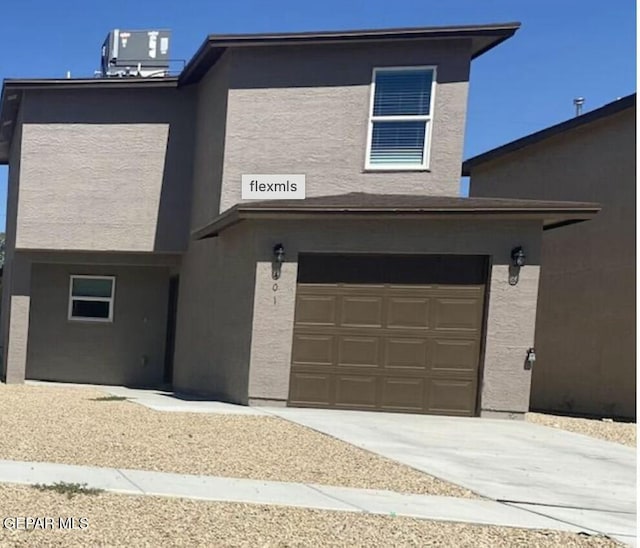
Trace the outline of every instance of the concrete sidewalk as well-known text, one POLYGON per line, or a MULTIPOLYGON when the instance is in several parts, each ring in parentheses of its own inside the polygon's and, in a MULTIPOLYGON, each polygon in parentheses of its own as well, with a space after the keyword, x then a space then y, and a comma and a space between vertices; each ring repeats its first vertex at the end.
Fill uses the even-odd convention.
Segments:
MULTIPOLYGON (((428 519, 538 528, 542 522, 530 521, 534 518, 547 520, 542 527, 570 531, 600 532, 634 546, 636 541, 635 449, 537 425, 516 421, 312 409, 249 407, 221 402, 188 398, 169 392, 113 386, 64 385, 94 388, 158 411, 277 416, 316 430, 471 490, 491 500, 475 501, 297 484, 162 474, 149 480, 141 471, 119 471, 119 477, 150 481, 159 491, 140 489, 129 493, 198 498, 204 493, 207 500, 250 502, 413 516, 428 519), (326 508, 329 501, 343 506, 326 508), (239 498, 229 494, 230 485, 239 498)), ((30 381, 29 384, 56 385, 52 383, 30 381)))
POLYGON ((636 536, 636 449, 578 434, 520 421, 333 410, 286 408, 264 408, 272 414, 323 433, 468 489, 491 500, 609 535, 636 536))
POLYGON ((598 533, 560 520, 550 519, 533 512, 488 500, 404 494, 387 491, 244 479, 176 474, 146 471, 31 462, 0 460, 0 483, 26 484, 30 485, 63 482, 84 484, 88 487, 123 494, 175 497, 211 501, 291 506, 324 510, 369 513, 383 515, 404 516, 431 520, 460 522, 534 529, 547 529, 594 534, 598 533))
POLYGON ((64 383, 45 381, 26 381, 25 384, 35 386, 41 386, 73 388, 85 388, 98 390, 117 397, 123 397, 133 402, 154 410, 164 412, 179 412, 213 414, 254 415, 270 415, 258 407, 252 407, 190 396, 185 396, 169 391, 148 388, 142 389, 117 386, 71 383, 64 383))

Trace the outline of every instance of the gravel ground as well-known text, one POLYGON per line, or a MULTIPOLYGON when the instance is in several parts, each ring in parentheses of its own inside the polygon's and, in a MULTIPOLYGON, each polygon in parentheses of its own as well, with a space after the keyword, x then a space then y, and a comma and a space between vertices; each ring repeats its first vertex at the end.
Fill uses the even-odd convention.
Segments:
POLYGON ((63 518, 88 518, 88 527, 82 530, 32 530, 0 529, 0 546, 191 546, 242 546, 263 548, 305 546, 381 546, 509 547, 515 546, 538 547, 611 547, 620 545, 606 538, 556 532, 427 521, 401 517, 381 516, 257 505, 232 504, 151 497, 139 497, 109 494, 78 495, 69 500, 65 495, 38 491, 31 487, 2 485, 0 489, 1 519, 19 516, 63 518))
POLYGON ((526 420, 530 422, 561 429, 633 447, 636 447, 636 423, 617 422, 609 420, 590 419, 569 417, 548 414, 534 413, 526 413, 526 420))
POLYGON ((0 439, 0 459, 38 461, 244 478, 321 484, 473 498, 474 494, 463 488, 440 480, 406 466, 373 454, 328 436, 275 417, 158 412, 128 401, 94 401, 107 394, 94 389, 0 384, 0 413, 3 429, 0 439))

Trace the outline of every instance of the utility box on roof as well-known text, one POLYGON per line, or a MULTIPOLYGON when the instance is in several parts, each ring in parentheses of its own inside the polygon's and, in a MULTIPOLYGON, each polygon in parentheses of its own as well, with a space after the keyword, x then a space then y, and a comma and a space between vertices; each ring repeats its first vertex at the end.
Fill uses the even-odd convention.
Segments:
POLYGON ((168 75, 169 67, 169 58, 170 30, 145 30, 131 31, 116 29, 109 33, 102 47, 101 71, 103 76, 108 77, 115 76, 162 77, 168 75))

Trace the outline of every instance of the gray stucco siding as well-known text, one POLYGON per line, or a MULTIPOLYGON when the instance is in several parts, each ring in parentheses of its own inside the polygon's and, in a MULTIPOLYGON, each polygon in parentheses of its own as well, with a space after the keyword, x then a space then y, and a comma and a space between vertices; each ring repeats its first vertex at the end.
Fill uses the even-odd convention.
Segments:
POLYGON ((111 384, 156 386, 162 382, 167 315, 169 267, 162 267, 53 264, 33 263, 32 268, 26 377, 30 379, 111 384), (89 322, 68 320, 69 280, 72 274, 115 276, 114 322, 89 322))
POLYGON ((602 211, 591 221, 544 232, 542 248, 542 267, 536 336, 537 360, 533 370, 531 404, 533 409, 612 416, 635 417, 636 413, 636 256, 636 110, 628 109, 619 113, 557 135, 477 166, 472 172, 470 191, 471 196, 587 201, 601 203, 602 211))
POLYGON ((203 394, 242 404, 248 404, 248 387, 252 326, 253 291, 255 274, 252 262, 252 246, 246 227, 241 225, 228 230, 219 238, 193 242, 184 260, 181 275, 173 385, 176 391, 181 392, 203 394))
MULTIPOLYGON (((219 207, 224 159, 225 144, 228 132, 232 130, 227 124, 227 101, 231 62, 231 53, 225 53, 198 85, 195 130, 195 135, 193 200, 191 212, 191 225, 193 229, 199 228, 212 220, 219 212, 219 207)), ((245 143, 245 152, 257 148, 245 143)))
POLYGON ((190 201, 193 139, 192 120, 192 93, 173 90, 119 90, 103 91, 95 90, 52 92, 27 92, 23 100, 24 118, 22 127, 23 143, 21 152, 20 197, 17 208, 16 247, 20 249, 47 249, 109 251, 183 251, 187 244, 190 201))
MULTIPOLYGON (((190 242, 181 264, 173 384, 175 391, 201 394, 246 404, 251 330, 251 312, 253 288, 253 271, 249 262, 252 256, 245 253, 247 244, 241 236, 245 234, 242 226, 229 231, 219 238, 190 242)), ((194 175, 191 228, 199 228, 217 216, 219 208, 225 141, 233 130, 227 126, 227 98, 232 55, 226 53, 198 85, 196 127, 196 146, 194 156, 194 175)), ((245 143, 245 151, 253 149, 245 143)))
POLYGON ((490 412, 522 414, 528 410, 531 371, 525 368, 526 350, 533 345, 540 258, 541 224, 534 221, 517 223, 484 221, 468 222, 446 221, 436 222, 396 221, 392 223, 380 221, 358 222, 336 221, 319 226, 311 222, 269 222, 253 223, 256 280, 254 302, 249 389, 250 401, 284 402, 288 399, 298 254, 304 252, 476 254, 489 256, 492 264, 488 285, 487 324, 480 398, 482 412, 490 412), (527 252, 527 265, 521 269, 518 285, 509 285, 510 250, 520 244, 527 252), (271 249, 276 242, 282 242, 288 254, 275 290, 271 274, 271 249))
MULTIPOLYGON (((17 116, 18 123, 13 138, 10 153, 7 194, 5 248, 5 262, 2 277, 2 299, 0 309, 0 331, 2 339, 2 376, 6 381, 7 371, 10 324, 10 312, 12 305, 13 296, 16 292, 13 287, 13 276, 14 264, 17 208, 20 172, 20 162, 22 142, 22 109, 17 116)), ((25 349, 22 353, 26 352, 26 340, 23 345, 25 349)))
POLYGON ((358 192, 457 195, 465 125, 470 57, 470 47, 467 41, 425 42, 421 44, 399 42, 385 45, 336 46, 284 48, 276 47, 232 51, 223 175, 219 211, 225 210, 241 200, 240 176, 244 173, 306 173, 306 194, 312 196, 358 192), (435 65, 437 70, 429 171, 364 171, 373 68, 384 66, 412 66, 435 65), (260 143, 255 148, 247 143, 260 143))

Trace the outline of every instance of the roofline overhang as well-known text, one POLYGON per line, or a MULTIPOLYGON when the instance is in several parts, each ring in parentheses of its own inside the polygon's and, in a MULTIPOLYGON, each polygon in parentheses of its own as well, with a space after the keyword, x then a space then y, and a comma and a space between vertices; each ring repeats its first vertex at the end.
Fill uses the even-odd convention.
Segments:
POLYGON ((22 96, 26 90, 41 89, 51 90, 58 89, 101 89, 175 87, 191 84, 200 80, 228 47, 241 47, 310 44, 330 44, 354 42, 371 42, 428 39, 443 39, 462 38, 477 39, 471 58, 479 56, 511 37, 520 27, 520 22, 510 22, 479 25, 472 25, 336 31, 223 35, 209 35, 185 67, 179 77, 155 78, 117 78, 5 79, 0 96, 0 165, 8 163, 12 137, 22 96), (7 97, 17 95, 17 103, 9 105, 7 97))
POLYGON ((16 79, 12 78, 3 80, 3 88, 24 90, 31 89, 51 89, 98 88, 102 89, 121 88, 135 88, 140 87, 144 88, 155 87, 177 87, 178 83, 178 76, 172 77, 111 77, 105 78, 101 77, 91 78, 42 78, 16 79))
POLYGON ((255 208, 234 206, 206 225, 191 232, 192 240, 200 240, 214 237, 231 227, 246 220, 261 221, 268 220, 297 221, 334 220, 338 217, 342 220, 360 221, 385 220, 392 218, 396 220, 477 220, 523 221, 534 220, 542 221, 544 231, 592 219, 602 208, 594 207, 570 209, 562 208, 526 209, 522 208, 480 209, 447 208, 435 209, 408 208, 404 209, 382 208, 315 208, 311 207, 297 208, 255 208))
POLYGON ((283 33, 220 35, 209 35, 189 61, 180 75, 180 85, 196 84, 227 49, 233 47, 282 46, 320 44, 333 44, 355 42, 371 42, 428 39, 477 38, 490 38, 489 42, 480 46, 472 52, 472 60, 512 37, 520 27, 520 22, 509 22, 480 25, 470 25, 359 30, 283 33))
POLYGON ((633 93, 596 109, 515 140, 468 159, 462 163, 462 176, 470 176, 473 169, 478 166, 529 146, 540 142, 576 128, 581 127, 619 113, 636 105, 636 93, 633 93))
POLYGON ((36 79, 4 79, 0 99, 0 165, 8 164, 9 158, 9 150, 16 124, 18 113, 24 92, 31 90, 105 89, 121 89, 178 88, 178 77, 154 78, 113 78, 36 79))

